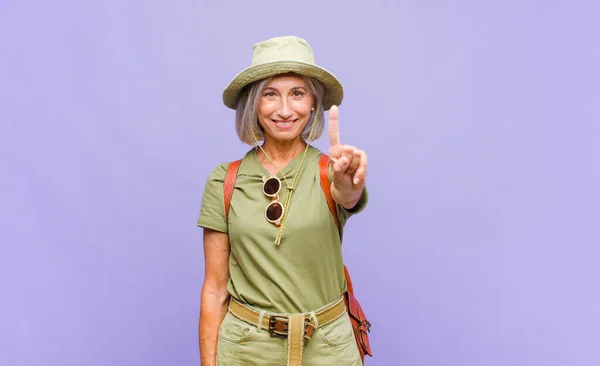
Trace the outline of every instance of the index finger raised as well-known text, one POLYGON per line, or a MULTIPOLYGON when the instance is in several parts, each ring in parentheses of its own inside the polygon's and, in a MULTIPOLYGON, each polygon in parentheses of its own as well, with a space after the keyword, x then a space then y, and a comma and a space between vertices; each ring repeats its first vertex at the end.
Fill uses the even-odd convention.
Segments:
POLYGON ((330 108, 329 117, 329 126, 328 130, 329 132, 330 146, 335 146, 340 144, 339 129, 339 114, 338 107, 334 105, 330 108))

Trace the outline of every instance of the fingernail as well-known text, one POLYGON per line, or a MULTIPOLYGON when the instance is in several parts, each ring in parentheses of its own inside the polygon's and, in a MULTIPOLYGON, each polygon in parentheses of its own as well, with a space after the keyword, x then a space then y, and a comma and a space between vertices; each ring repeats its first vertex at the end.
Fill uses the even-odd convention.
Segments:
POLYGON ((359 178, 355 178, 354 180, 354 184, 358 184, 360 180, 359 178))

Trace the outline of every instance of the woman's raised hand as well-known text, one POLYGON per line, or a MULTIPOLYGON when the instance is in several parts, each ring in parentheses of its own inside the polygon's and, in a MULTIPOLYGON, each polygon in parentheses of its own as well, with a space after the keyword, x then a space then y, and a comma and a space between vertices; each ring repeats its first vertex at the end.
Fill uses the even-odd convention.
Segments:
POLYGON ((330 142, 329 153, 330 159, 333 165, 333 179, 331 187, 331 193, 334 200, 346 208, 349 209, 355 206, 359 199, 365 186, 367 171, 367 156, 365 152, 351 145, 344 145, 340 143, 339 128, 339 111, 337 106, 332 106, 329 115, 329 136, 330 142))

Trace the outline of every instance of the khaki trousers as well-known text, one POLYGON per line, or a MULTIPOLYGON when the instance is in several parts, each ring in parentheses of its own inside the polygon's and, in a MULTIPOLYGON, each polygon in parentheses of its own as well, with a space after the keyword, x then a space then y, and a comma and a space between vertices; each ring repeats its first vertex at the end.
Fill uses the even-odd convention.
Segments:
MULTIPOLYGON (((217 345, 217 366, 251 365, 270 366, 283 366, 287 365, 288 338, 273 336, 265 329, 260 329, 239 319, 228 312, 220 326, 217 345)), ((315 366, 319 365, 328 366, 338 365, 343 366, 362 366, 360 355, 354 337, 349 315, 345 312, 342 316, 324 326, 319 326, 310 339, 304 345, 302 359, 302 366, 315 366)))

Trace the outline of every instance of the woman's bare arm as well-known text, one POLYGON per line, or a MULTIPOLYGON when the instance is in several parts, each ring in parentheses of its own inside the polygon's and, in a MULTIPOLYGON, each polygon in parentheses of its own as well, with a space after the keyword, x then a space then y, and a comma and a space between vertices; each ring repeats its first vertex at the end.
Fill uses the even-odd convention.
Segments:
POLYGON ((208 229, 204 229, 205 276, 202 290, 201 299, 200 316, 198 329, 201 366, 212 366, 216 365, 216 354, 218 331, 222 321, 226 314, 229 295, 227 291, 227 286, 229 278, 229 242, 227 234, 208 229))

